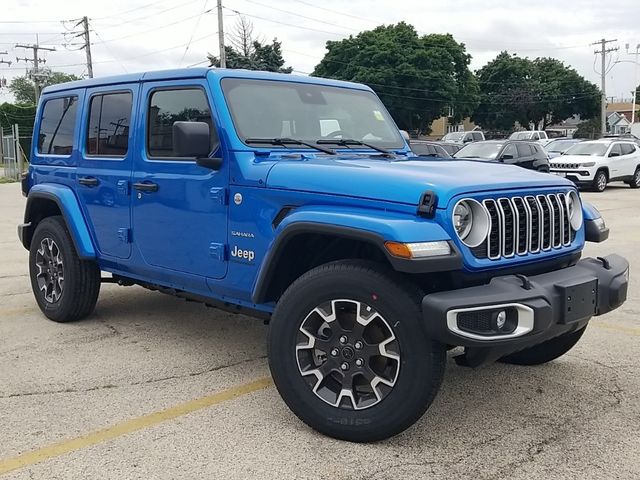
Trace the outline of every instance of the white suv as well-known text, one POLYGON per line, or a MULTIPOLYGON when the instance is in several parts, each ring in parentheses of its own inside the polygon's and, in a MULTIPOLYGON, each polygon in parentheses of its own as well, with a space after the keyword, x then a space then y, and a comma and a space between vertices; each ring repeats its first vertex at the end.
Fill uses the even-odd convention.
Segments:
POLYGON ((564 176, 580 185, 590 186, 599 192, 604 191, 608 182, 615 181, 623 181, 629 184, 631 188, 640 188, 640 147, 631 141, 622 141, 607 139, 581 142, 568 149, 564 154, 550 161, 550 172, 559 175, 564 176))
POLYGON ((510 140, 523 140, 536 141, 542 145, 546 145, 550 140, 547 135, 546 131, 528 130, 520 131, 514 132, 507 138, 510 140))
POLYGON ((444 142, 460 144, 464 144, 486 140, 482 131, 474 130, 473 131, 459 132, 451 132, 445 135, 442 139, 444 142))

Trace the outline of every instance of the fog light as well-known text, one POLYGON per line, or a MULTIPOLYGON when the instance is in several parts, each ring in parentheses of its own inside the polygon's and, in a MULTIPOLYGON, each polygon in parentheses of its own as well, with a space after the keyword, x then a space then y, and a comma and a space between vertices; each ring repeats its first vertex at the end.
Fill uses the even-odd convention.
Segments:
POLYGON ((507 315, 506 311, 502 310, 496 314, 495 320, 495 324, 498 330, 500 330, 505 326, 507 319, 507 315))

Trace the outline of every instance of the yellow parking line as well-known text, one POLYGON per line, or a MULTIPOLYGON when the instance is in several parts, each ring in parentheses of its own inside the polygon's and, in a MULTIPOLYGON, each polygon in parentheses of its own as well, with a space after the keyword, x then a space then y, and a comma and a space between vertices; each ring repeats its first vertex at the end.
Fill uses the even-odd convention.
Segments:
POLYGON ((205 408, 231 400, 243 395, 266 388, 272 385, 272 380, 268 376, 255 381, 207 396, 196 399, 162 410, 139 417, 124 421, 107 428, 95 431, 86 435, 52 444, 36 450, 30 451, 12 458, 0 460, 0 475, 27 466, 31 465, 81 449, 107 441, 205 408))
POLYGON ((593 325, 599 328, 617 331, 626 333, 631 335, 640 336, 640 328, 636 328, 610 324, 592 322, 592 326, 593 325))

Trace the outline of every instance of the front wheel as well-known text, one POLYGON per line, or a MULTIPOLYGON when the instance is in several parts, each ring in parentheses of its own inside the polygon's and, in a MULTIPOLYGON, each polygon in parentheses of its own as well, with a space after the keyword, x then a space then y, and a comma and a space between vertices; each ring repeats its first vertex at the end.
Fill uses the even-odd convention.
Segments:
POLYGON ((529 366, 543 364, 549 362, 558 358, 566 353, 574 347, 580 339, 587 327, 581 329, 565 334, 529 348, 503 357, 500 361, 505 363, 529 366))
POLYGON ((603 192, 606 188, 608 180, 607 175, 602 169, 596 173, 592 183, 593 189, 597 192, 603 192))
POLYGON ((323 265, 308 272, 290 286, 279 301, 272 317, 269 336, 269 364, 276 387, 289 408, 305 423, 324 434, 347 441, 364 442, 381 440, 402 432, 418 420, 430 405, 438 390, 444 373, 445 359, 445 346, 428 339, 421 324, 420 291, 377 264, 361 261, 340 261, 323 265))

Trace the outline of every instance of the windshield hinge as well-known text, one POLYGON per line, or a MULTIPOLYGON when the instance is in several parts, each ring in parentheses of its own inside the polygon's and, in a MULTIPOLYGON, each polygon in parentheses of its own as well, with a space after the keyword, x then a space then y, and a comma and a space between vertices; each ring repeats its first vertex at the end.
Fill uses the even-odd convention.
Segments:
POLYGON ((434 192, 429 190, 423 193, 420 198, 417 211, 418 215, 423 217, 430 218, 434 218, 437 205, 437 197, 434 192))

